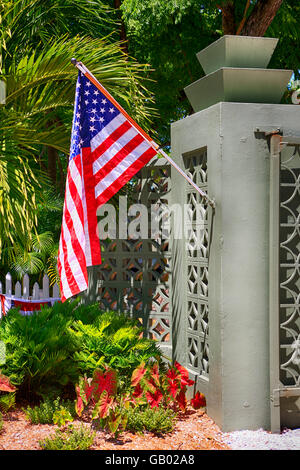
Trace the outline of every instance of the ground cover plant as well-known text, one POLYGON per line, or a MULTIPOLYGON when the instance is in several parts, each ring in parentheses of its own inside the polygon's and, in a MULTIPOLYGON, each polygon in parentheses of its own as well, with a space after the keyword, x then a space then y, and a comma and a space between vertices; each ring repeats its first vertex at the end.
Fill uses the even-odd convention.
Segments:
POLYGON ((59 397, 54 400, 47 399, 38 405, 31 407, 29 406, 25 409, 24 409, 26 417, 31 424, 57 424, 61 425, 63 421, 72 421, 74 416, 76 415, 75 410, 74 402, 70 400, 66 400, 62 401, 59 397))
POLYGON ((91 446, 94 440, 95 436, 95 432, 83 425, 77 427, 70 425, 64 428, 58 429, 51 435, 43 440, 40 441, 40 447, 44 450, 88 450, 91 446))
MULTIPOLYGON (((92 377, 82 376, 76 386, 77 399, 76 410, 80 417, 85 409, 89 408, 91 415, 91 419, 97 427, 108 430, 116 436, 121 432, 127 429, 141 431, 146 430, 154 432, 170 432, 173 428, 173 422, 178 411, 186 411, 187 405, 186 392, 188 387, 193 385, 194 381, 189 378, 188 371, 176 361, 173 366, 169 365, 167 370, 159 367, 159 363, 155 361, 150 364, 141 363, 132 373, 130 385, 125 392, 120 384, 117 371, 106 366, 104 370, 96 369, 92 377)), ((205 398, 198 391, 191 403, 195 409, 205 405, 205 398)))

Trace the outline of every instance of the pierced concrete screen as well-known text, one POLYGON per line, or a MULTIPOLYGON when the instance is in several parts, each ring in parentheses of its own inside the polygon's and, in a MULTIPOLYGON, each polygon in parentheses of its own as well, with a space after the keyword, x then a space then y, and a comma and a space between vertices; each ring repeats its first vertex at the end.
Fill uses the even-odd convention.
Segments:
MULTIPOLYGON (((209 321, 208 302, 208 242, 209 238, 208 217, 208 208, 198 194, 191 185, 186 185, 186 202, 188 206, 189 216, 189 228, 186 254, 187 258, 187 351, 187 365, 190 369, 198 374, 208 378, 209 370, 209 363, 208 359, 209 355, 208 328, 209 321)), ((200 188, 207 192, 207 154, 206 149, 192 153, 184 157, 185 166, 188 174, 200 188)))

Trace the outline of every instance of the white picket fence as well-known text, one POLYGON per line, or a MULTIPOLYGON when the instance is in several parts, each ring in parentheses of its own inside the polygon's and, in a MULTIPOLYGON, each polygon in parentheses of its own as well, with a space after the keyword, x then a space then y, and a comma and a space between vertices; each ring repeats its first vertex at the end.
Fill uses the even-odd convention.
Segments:
POLYGON ((5 279, 5 286, 0 281, 0 294, 4 294, 9 296, 13 296, 20 299, 26 299, 39 300, 55 298, 56 299, 60 297, 60 293, 59 286, 56 284, 50 287, 50 282, 48 276, 44 275, 41 288, 37 282, 33 286, 31 293, 30 290, 30 278, 26 273, 23 277, 22 282, 17 282, 13 285, 12 277, 10 273, 7 273, 5 279))

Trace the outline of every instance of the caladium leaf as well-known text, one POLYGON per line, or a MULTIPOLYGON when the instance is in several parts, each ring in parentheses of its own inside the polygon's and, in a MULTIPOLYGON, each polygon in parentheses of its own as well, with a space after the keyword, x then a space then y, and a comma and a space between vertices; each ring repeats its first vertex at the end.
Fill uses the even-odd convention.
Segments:
POLYGON ((75 409, 78 416, 81 416, 82 412, 84 408, 84 404, 83 400, 81 396, 81 390, 79 386, 77 384, 75 388, 76 389, 77 399, 75 405, 75 409))
POLYGON ((163 395, 161 391, 160 390, 156 390, 155 393, 149 392, 151 391, 146 392, 146 396, 147 400, 150 405, 151 408, 156 407, 158 407, 163 397, 163 395))
POLYGON ((111 432, 115 434, 117 431, 122 420, 122 418, 121 414, 116 415, 113 413, 110 417, 109 421, 108 422, 108 426, 111 432))
POLYGON ((146 374, 147 370, 145 367, 145 363, 143 362, 133 371, 132 375, 131 382, 132 387, 136 387, 141 381, 145 374, 146 374))
POLYGON ((169 379, 167 379, 168 381, 168 385, 167 390, 173 398, 175 398, 179 389, 179 386, 178 381, 169 379))
POLYGON ((176 398, 177 403, 179 407, 182 411, 184 411, 186 410, 187 402, 185 392, 184 390, 181 390, 178 394, 176 398))
POLYGON ((189 374, 187 370, 180 364, 176 361, 175 360, 174 365, 178 370, 180 374, 181 380, 181 385, 184 386, 190 386, 194 384, 194 381, 190 379, 189 378, 189 374))
POLYGON ((0 373, 0 391, 7 392, 14 392, 16 391, 16 387, 11 384, 10 379, 3 374, 0 373))
POLYGON ((97 401, 105 390, 109 395, 115 395, 117 390, 117 376, 116 372, 112 369, 107 369, 103 371, 96 369, 93 375, 92 385, 94 388, 94 396, 97 401))
POLYGON ((206 400, 204 395, 198 391, 197 392, 192 400, 191 398, 191 403, 194 409, 198 409, 206 406, 206 400))
POLYGON ((152 368, 151 371, 151 375, 153 380, 156 384, 158 387, 160 384, 160 379, 159 372, 159 368, 157 363, 155 363, 152 368))
POLYGON ((107 417, 112 406, 113 402, 113 398, 109 396, 107 391, 105 390, 104 390, 101 395, 98 403, 99 417, 102 419, 107 417))

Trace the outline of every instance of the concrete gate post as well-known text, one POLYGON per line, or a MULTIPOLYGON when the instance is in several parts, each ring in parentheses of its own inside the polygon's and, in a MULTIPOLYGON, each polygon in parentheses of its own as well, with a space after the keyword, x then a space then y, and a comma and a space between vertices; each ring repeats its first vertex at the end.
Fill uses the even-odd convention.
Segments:
MULTIPOLYGON (((196 55, 208 75, 184 89, 196 113, 171 125, 172 157, 183 169, 186 165, 186 158, 190 155, 207 151, 207 192, 216 202, 215 214, 209 216, 210 233, 208 265, 208 340, 196 328, 192 333, 188 317, 188 258, 185 243, 177 240, 173 244, 173 264, 174 268, 173 303, 174 357, 187 366, 192 376, 197 377, 197 388, 206 394, 208 415, 225 431, 244 429, 270 428, 269 300, 269 219, 270 149, 266 133, 280 129, 286 134, 300 135, 300 106, 278 104, 291 77, 292 71, 265 69, 276 45, 277 39, 225 36, 196 55), (209 351, 208 355, 209 373, 203 374, 203 343, 208 341, 209 351), (196 344, 198 333, 199 347, 195 354, 202 354, 198 362, 191 363, 191 344, 196 344)), ((180 176, 174 170, 172 177, 173 196, 172 203, 186 203, 186 188, 180 176)), ((202 321, 202 313, 198 310, 198 322, 202 321)))

